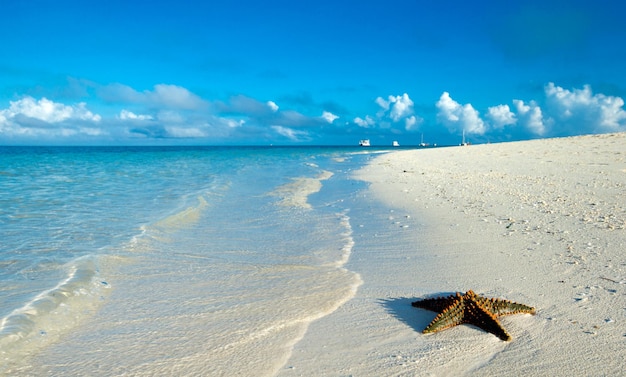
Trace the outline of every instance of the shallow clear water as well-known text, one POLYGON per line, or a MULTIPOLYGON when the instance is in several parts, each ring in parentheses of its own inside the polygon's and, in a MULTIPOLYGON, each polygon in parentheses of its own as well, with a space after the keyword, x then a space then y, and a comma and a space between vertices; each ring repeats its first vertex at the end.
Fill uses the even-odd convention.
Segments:
POLYGON ((119 148, 0 148, 0 326, 0 373, 150 375, 163 373, 229 375, 271 374, 287 360, 291 346, 303 335, 309 322, 333 311, 352 296, 360 283, 359 275, 343 268, 354 245, 348 200, 362 184, 349 180, 349 172, 362 164, 368 156, 349 148, 119 148))

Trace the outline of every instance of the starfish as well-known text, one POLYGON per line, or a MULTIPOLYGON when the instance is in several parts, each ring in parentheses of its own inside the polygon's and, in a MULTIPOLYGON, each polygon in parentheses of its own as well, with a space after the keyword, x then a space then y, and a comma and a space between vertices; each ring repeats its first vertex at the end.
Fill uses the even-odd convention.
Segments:
POLYGON ((440 312, 434 319, 423 331, 423 333, 432 333, 443 330, 457 325, 466 323, 474 325, 497 336, 504 341, 509 341, 511 337, 500 324, 497 320, 497 317, 511 314, 524 313, 535 314, 535 308, 506 300, 482 297, 470 290, 463 295, 459 291, 455 295, 451 295, 447 297, 431 298, 413 302, 412 306, 438 312, 440 312))

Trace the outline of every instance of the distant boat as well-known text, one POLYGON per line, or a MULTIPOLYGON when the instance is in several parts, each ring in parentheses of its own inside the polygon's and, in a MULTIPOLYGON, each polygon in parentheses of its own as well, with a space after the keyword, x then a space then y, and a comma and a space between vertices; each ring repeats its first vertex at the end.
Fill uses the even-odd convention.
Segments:
POLYGON ((467 146, 471 144, 465 140, 465 132, 463 129, 462 139, 462 143, 459 145, 463 146, 467 146))
POLYGON ((421 147, 425 147, 429 146, 429 144, 424 142, 423 136, 423 132, 421 136, 421 141, 419 145, 421 147))
POLYGON ((359 146, 365 147, 369 147, 370 145, 370 140, 368 139, 364 139, 359 141, 359 146))
POLYGON ((393 141, 392 144, 393 147, 398 147, 401 145, 397 142, 399 141, 393 141))

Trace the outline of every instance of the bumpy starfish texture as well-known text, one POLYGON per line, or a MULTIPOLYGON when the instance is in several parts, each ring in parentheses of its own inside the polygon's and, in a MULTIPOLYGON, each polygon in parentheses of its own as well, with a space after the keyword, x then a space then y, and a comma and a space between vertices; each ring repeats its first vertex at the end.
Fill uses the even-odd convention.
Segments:
POLYGON ((438 298, 430 298, 418 301, 412 303, 412 306, 438 312, 440 312, 435 318, 423 331, 423 333, 434 333, 458 325, 466 323, 476 326, 497 336, 504 341, 509 341, 511 337, 500 324, 497 320, 497 317, 511 314, 524 313, 535 314, 535 308, 506 300, 482 297, 469 290, 463 295, 459 292, 454 295, 438 298))

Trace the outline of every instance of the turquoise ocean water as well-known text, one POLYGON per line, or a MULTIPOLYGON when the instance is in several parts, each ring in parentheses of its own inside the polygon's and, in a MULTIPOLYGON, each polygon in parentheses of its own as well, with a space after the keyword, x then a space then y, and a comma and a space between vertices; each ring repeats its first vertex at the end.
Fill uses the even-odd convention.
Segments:
POLYGON ((353 296, 361 281, 357 273, 344 268, 354 245, 351 203, 364 184, 350 179, 350 174, 373 156, 356 148, 213 147, 0 147, 0 375, 264 375, 273 373, 286 362, 291 348, 304 334, 309 323, 329 313, 353 296))

